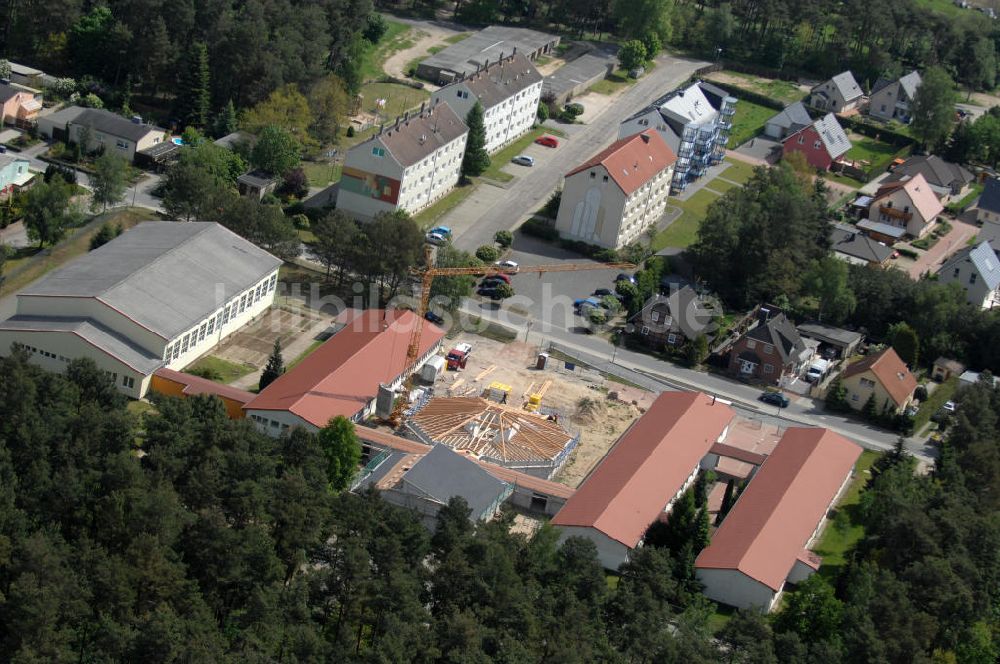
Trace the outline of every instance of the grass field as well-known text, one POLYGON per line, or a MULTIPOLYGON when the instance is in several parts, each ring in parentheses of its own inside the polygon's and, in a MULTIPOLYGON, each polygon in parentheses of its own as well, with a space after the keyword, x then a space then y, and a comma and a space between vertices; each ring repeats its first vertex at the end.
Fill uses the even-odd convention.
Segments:
POLYGON ((767 120, 776 114, 776 110, 744 100, 739 100, 736 106, 736 111, 733 121, 733 127, 730 134, 729 147, 735 148, 754 137, 762 130, 767 120))
MULTIPOLYGON (((599 81, 589 88, 589 92, 605 95, 610 95, 615 93, 622 89, 635 84, 638 81, 627 76, 628 72, 623 69, 618 69, 603 80, 599 81)), ((655 63, 651 62, 646 65, 646 72, 647 74, 655 68, 655 63)))
POLYGON ((791 103, 802 99, 808 94, 792 83, 784 80, 766 78, 728 70, 706 76, 706 80, 715 80, 735 86, 751 92, 765 96, 785 104, 791 103))
POLYGON ((450 44, 455 44, 460 42, 470 37, 473 33, 469 32, 453 35, 445 39, 446 42, 450 44))
POLYGON ((385 121, 387 126, 406 111, 418 109, 421 103, 430 98, 430 92, 395 83, 368 83, 362 86, 360 93, 363 97, 362 108, 366 111, 374 111, 377 99, 385 99, 386 103, 380 112, 385 121))
POLYGON ((232 382, 255 371, 255 367, 248 365, 237 364, 212 355, 208 355, 201 358, 184 370, 188 373, 193 373, 192 369, 212 372, 220 378, 212 378, 221 383, 227 384, 232 382))
POLYGON ((952 17, 962 14, 973 16, 977 16, 973 9, 963 9, 957 6, 950 0, 916 0, 915 5, 927 8, 952 17))
POLYGON ((953 397, 958 385, 958 377, 953 377, 937 386, 924 403, 920 404, 920 408, 917 414, 914 418, 914 432, 919 432, 929 422, 931 417, 948 401, 953 397))
POLYGON ((326 186, 340 180, 342 164, 334 163, 315 162, 309 161, 304 161, 300 164, 303 169, 309 182, 310 186, 326 186))
POLYGON ((416 214, 413 218, 421 228, 426 229, 431 227, 443 216, 449 212, 462 202, 477 188, 475 183, 458 184, 449 194, 448 194, 427 208, 416 214))
POLYGON ((414 41, 411 35, 412 29, 407 25, 398 21, 388 20, 388 30, 378 44, 367 50, 363 57, 361 68, 362 81, 378 78, 385 74, 382 68, 384 61, 398 51, 411 47, 414 41))
POLYGON ((859 505, 861 493, 870 476, 869 470, 879 455, 877 451, 865 450, 855 465, 855 474, 841 500, 835 508, 833 520, 826 527, 814 551, 824 559, 819 572, 832 582, 840 572, 846 562, 848 553, 864 535, 864 529, 860 522, 859 505), (846 516, 839 516, 841 512, 846 516))
POLYGON ((887 143, 872 138, 850 133, 849 137, 852 143, 852 147, 844 156, 850 160, 866 161, 874 168, 880 171, 885 169, 895 156, 897 149, 887 143))

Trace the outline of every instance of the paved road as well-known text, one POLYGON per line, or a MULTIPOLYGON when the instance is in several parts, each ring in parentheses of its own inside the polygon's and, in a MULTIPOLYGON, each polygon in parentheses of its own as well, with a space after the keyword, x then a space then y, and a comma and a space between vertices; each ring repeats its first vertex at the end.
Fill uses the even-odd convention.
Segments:
MULTIPOLYGON (((486 207, 476 202, 477 192, 438 222, 453 229, 455 246, 469 251, 491 242, 497 230, 514 228, 528 215, 539 207, 560 184, 564 173, 573 166, 584 161, 616 139, 621 119, 641 108, 686 80, 705 63, 662 55, 657 61, 656 68, 621 95, 586 125, 573 132, 547 159, 513 182, 509 187, 491 192, 486 207)), ((491 189, 488 185, 479 188, 485 190, 491 189)))
MULTIPOLYGON (((772 408, 757 401, 761 389, 717 375, 695 371, 622 348, 615 348, 603 338, 578 333, 558 320, 550 322, 539 322, 504 309, 499 312, 488 303, 468 299, 462 306, 462 312, 487 319, 492 319, 520 333, 520 338, 543 347, 554 343, 565 352, 606 372, 629 371, 637 373, 650 381, 624 376, 650 389, 660 386, 660 390, 700 390, 730 401, 750 417, 784 426, 816 426, 829 428, 870 449, 891 450, 899 436, 851 418, 826 412, 821 405, 811 399, 790 394, 791 403, 787 409, 772 408)), ((924 461, 930 461, 936 452, 923 440, 911 437, 904 442, 908 451, 924 461)))

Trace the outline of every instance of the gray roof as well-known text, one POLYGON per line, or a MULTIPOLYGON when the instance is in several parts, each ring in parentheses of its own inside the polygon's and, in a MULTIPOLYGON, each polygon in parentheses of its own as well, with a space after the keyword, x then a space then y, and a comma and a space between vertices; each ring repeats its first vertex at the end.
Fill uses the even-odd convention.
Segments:
POLYGON ((443 87, 435 93, 435 100, 447 101, 454 96, 456 87, 461 86, 467 87, 479 100, 484 109, 487 110, 501 103, 525 89, 542 81, 542 76, 528 59, 519 53, 506 58, 501 62, 494 62, 481 70, 469 75, 465 78, 443 87))
POLYGON ((452 496, 460 496, 465 499, 472 511, 472 518, 478 520, 507 490, 508 485, 483 469, 480 465, 442 444, 435 444, 430 451, 407 471, 400 481, 417 489, 428 497, 446 505, 452 496))
POLYGON ((96 298, 168 340, 189 329, 221 306, 225 301, 246 290, 282 264, 280 260, 218 224, 207 222, 145 222, 124 233, 116 239, 45 276, 22 291, 19 295, 33 295, 96 298))
POLYGON ((476 72, 477 68, 498 60, 501 55, 507 56, 515 52, 529 54, 550 43, 559 41, 557 36, 527 29, 501 26, 490 26, 452 45, 422 61, 422 65, 466 75, 476 72))
POLYGON ((918 71, 914 70, 899 79, 900 86, 910 100, 914 98, 917 90, 921 84, 922 80, 918 71))
POLYGON ((277 178, 263 171, 258 170, 254 170, 243 174, 236 179, 238 183, 246 184, 254 187, 263 188, 277 182, 277 178))
POLYGON ((811 124, 812 120, 803 102, 799 101, 789 105, 768 120, 766 124, 775 124, 788 130, 793 133, 811 124))
POLYGON ((831 231, 831 250, 876 264, 882 264, 892 255, 893 249, 851 228, 846 228, 838 226, 834 226, 831 231))
POLYGON ((779 313, 756 325, 745 335, 749 338, 773 345, 778 351, 784 365, 791 360, 796 359, 806 350, 806 346, 795 327, 784 313, 779 313))
POLYGON ((718 87, 702 81, 697 81, 690 85, 672 90, 623 120, 622 124, 654 112, 658 114, 665 120, 670 131, 661 133, 673 151, 677 151, 681 135, 688 124, 699 125, 715 119, 722 99, 732 98, 718 87))
MULTIPOLYGON (((165 363, 161 358, 154 355, 93 319, 76 317, 45 317, 18 315, 0 322, 0 330, 27 332, 49 332, 73 334, 143 374, 148 375, 165 363)), ((31 344, 29 338, 24 338, 25 343, 31 344)))
POLYGON ((884 182, 892 182, 907 179, 921 173, 930 185, 945 188, 955 187, 959 189, 972 181, 974 177, 968 170, 959 165, 948 162, 935 155, 921 155, 910 157, 902 164, 896 167, 884 182))
POLYGON ((87 127, 97 131, 136 142, 142 139, 150 133, 165 133, 164 129, 152 125, 137 123, 109 111, 102 109, 86 108, 73 118, 69 120, 70 123, 87 127))
POLYGON ((995 251, 988 241, 983 241, 974 247, 966 248, 958 252, 939 269, 939 273, 944 274, 952 268, 955 264, 964 260, 970 261, 989 290, 995 290, 1000 284, 1000 262, 995 251))
MULTIPOLYGON (((434 105, 420 114, 401 121, 396 125, 386 128, 383 133, 374 137, 381 141, 389 152, 404 168, 417 163, 438 149, 467 133, 469 129, 446 102, 434 105)), ((352 149, 370 150, 367 140, 352 149)))
POLYGON ((853 76, 852 71, 848 70, 834 76, 830 79, 843 99, 848 102, 856 99, 862 96, 863 92, 853 76))
POLYGON ((862 334, 858 332, 835 327, 819 322, 800 324, 797 329, 801 334, 812 338, 839 344, 845 347, 855 344, 861 340, 862 334))
POLYGON ((984 188, 979 198, 977 206, 978 208, 998 213, 1000 213, 1000 180, 993 178, 988 178, 984 183, 984 188))
POLYGON ((833 113, 828 113, 827 115, 815 121, 813 125, 824 144, 830 157, 835 159, 843 155, 851 148, 851 144, 846 134, 833 113))
POLYGON ((704 301, 690 285, 684 285, 668 295, 657 294, 647 300, 642 309, 629 319, 630 323, 647 327, 658 332, 681 332, 686 338, 691 339, 702 333, 710 334, 718 328, 715 318, 719 312, 704 301), (670 317, 669 324, 664 317, 658 317, 658 321, 653 321, 651 314, 654 311, 670 317))
POLYGON ((87 109, 79 106, 71 105, 49 114, 41 115, 39 117, 51 122, 55 125, 65 128, 68 124, 74 120, 87 109))
POLYGON ((564 92, 593 79, 599 76, 605 76, 613 71, 614 61, 612 57, 596 54, 585 54, 564 65, 551 74, 545 77, 543 81, 543 95, 547 98, 557 97, 564 92))

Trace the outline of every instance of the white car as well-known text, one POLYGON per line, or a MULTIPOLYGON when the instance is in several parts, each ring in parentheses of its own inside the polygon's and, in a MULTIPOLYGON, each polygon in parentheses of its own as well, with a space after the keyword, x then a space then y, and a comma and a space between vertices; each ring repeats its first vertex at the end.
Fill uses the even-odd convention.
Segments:
POLYGON ((509 260, 505 260, 496 262, 495 265, 499 267, 504 268, 509 271, 517 271, 519 267, 519 263, 509 260))
POLYGON ((957 404, 952 401, 947 401, 943 406, 943 410, 944 410, 950 413, 954 413, 957 409, 957 404))
POLYGON ((437 245, 443 245, 447 243, 447 238, 444 236, 438 233, 431 232, 426 235, 426 241, 432 244, 437 245))
POLYGON ((516 164, 531 167, 534 165, 534 158, 530 156, 526 155, 518 155, 513 158, 512 162, 516 164))

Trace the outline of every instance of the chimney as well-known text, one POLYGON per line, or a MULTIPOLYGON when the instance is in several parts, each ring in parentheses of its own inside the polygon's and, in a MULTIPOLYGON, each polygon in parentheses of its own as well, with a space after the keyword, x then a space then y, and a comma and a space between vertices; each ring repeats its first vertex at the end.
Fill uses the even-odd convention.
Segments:
POLYGON ((644 132, 640 134, 641 138, 644 143, 649 143, 650 139, 650 136, 644 132))

